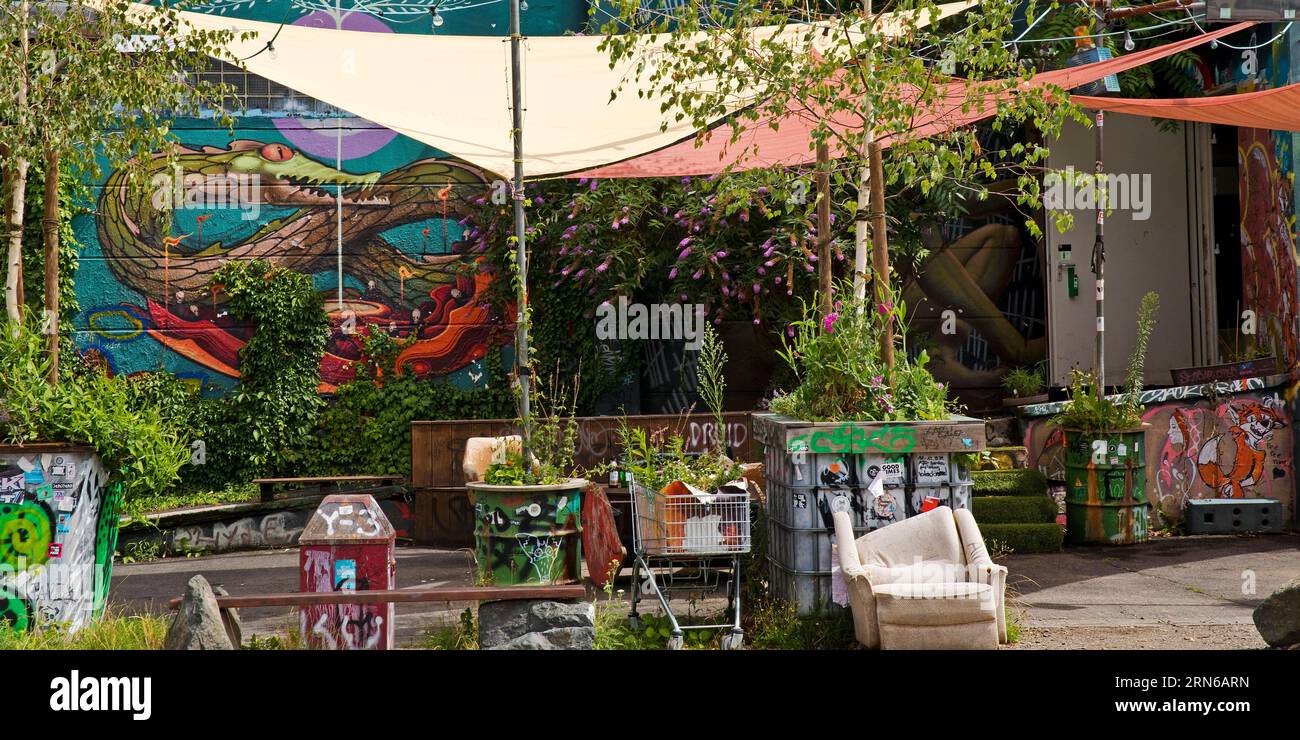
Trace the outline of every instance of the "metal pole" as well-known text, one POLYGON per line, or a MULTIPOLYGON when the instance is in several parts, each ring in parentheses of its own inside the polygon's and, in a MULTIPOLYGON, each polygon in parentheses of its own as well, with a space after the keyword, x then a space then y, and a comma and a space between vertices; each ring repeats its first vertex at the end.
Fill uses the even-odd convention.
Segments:
POLYGON ((1094 368, 1098 382, 1098 392, 1105 396, 1104 309, 1104 227, 1106 200, 1102 193, 1105 180, 1103 172, 1104 146, 1104 112, 1098 109, 1095 113, 1095 137, 1096 153, 1094 193, 1096 209, 1096 232, 1092 263, 1095 280, 1096 304, 1096 324, 1094 358, 1094 368))
POLYGON ((511 0, 509 15, 513 157, 514 171, 512 194, 516 238, 517 280, 517 305, 516 368, 521 394, 520 410, 522 425, 522 445, 523 465, 526 471, 531 468, 530 395, 530 380, 531 370, 528 329, 527 292, 527 257, 525 236, 526 224, 524 205, 522 122, 522 101, 520 0, 511 0))

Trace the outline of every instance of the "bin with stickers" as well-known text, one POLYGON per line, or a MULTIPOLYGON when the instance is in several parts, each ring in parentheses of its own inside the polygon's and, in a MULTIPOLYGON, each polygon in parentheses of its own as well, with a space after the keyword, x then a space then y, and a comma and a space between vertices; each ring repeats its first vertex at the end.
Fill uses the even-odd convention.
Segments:
POLYGON ((88 447, 58 443, 36 443, 19 446, 0 445, 0 629, 28 630, 54 624, 75 631, 101 616, 106 601, 118 531, 121 496, 121 484, 109 483, 109 476, 95 451, 88 447))
MULTIPOLYGON (((366 494, 339 494, 326 496, 300 535, 300 591, 305 592, 339 592, 373 590, 390 590, 395 588, 395 530, 373 497, 366 494)), ((392 603, 378 604, 337 604, 304 606, 300 611, 300 629, 309 646, 330 649, 364 649, 385 650, 393 648, 395 607, 392 603)))
POLYGON ((810 422, 772 414, 753 414, 754 435, 764 447, 769 571, 773 595, 795 605, 801 615, 824 613, 840 607, 832 592, 833 510, 849 512, 857 536, 937 507, 969 508, 972 488, 971 457, 986 447, 984 421, 958 415, 942 421, 850 422, 810 422))

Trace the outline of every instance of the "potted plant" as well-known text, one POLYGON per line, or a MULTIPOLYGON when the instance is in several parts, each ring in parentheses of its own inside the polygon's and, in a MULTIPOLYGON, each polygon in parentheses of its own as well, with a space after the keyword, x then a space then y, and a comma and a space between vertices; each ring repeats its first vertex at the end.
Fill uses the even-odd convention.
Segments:
POLYGON ((1140 401, 1148 342, 1159 307, 1158 294, 1150 292, 1142 297, 1138 315, 1136 343, 1125 373, 1123 392, 1119 396, 1105 397, 1095 372, 1073 370, 1068 401, 1051 422, 1064 430, 1065 443, 1067 541, 1076 544, 1132 544, 1147 540, 1149 508, 1145 493, 1145 449, 1142 417, 1143 407, 1140 401))
POLYGON ((832 510, 840 506, 849 511, 860 534, 942 504, 965 509, 970 501, 969 455, 984 450, 986 439, 983 421, 957 416, 946 385, 936 381, 927 368, 928 352, 908 353, 905 330, 894 337, 898 361, 891 365, 883 350, 892 325, 905 326, 906 308, 903 302, 854 298, 851 286, 843 285, 834 294, 841 297, 825 315, 815 305, 805 306, 805 316, 788 327, 781 354, 794 376, 793 388, 777 393, 768 403, 770 413, 754 415, 755 436, 763 445, 773 595, 795 604, 801 615, 833 608, 831 573, 832 510))
POLYGON ((1018 367, 1013 369, 1004 376, 1001 382, 1003 388, 1012 394, 1012 397, 1003 399, 1003 405, 1014 407, 1046 402, 1048 398, 1047 394, 1043 392, 1045 385, 1045 380, 1043 368, 1041 363, 1030 367, 1018 367))
POLYGON ((581 575, 581 495, 590 483, 584 478, 572 476, 578 432, 576 416, 577 383, 570 397, 554 376, 548 389, 534 393, 535 408, 526 420, 521 413, 519 425, 527 428, 531 445, 527 465, 519 440, 507 440, 495 449, 493 461, 486 469, 483 480, 465 484, 475 513, 475 536, 478 577, 480 585, 545 585, 577 582, 581 575))
POLYGON ((0 547, 0 628, 30 629, 49 622, 76 630, 101 615, 105 604, 123 501, 161 490, 175 482, 188 454, 177 432, 152 408, 140 408, 134 401, 134 382, 128 378, 111 378, 96 369, 71 363, 57 383, 49 382, 52 357, 46 350, 46 338, 35 326, 10 323, 0 329, 0 457, 0 526, 4 547, 0 547), (44 578, 64 585, 61 589, 29 589, 44 578))

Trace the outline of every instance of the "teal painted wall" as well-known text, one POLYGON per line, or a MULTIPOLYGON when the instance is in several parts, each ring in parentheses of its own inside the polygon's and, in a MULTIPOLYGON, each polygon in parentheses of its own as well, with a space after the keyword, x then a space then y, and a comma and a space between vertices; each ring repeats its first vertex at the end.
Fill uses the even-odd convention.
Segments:
MULTIPOLYGON (((211 273, 225 260, 262 258, 313 276, 332 318, 333 329, 321 371, 325 391, 353 376, 349 363, 360 357, 359 332, 369 326, 418 339, 403 357, 416 372, 470 386, 485 382, 483 358, 511 340, 503 321, 488 310, 481 295, 489 282, 460 243, 468 203, 488 192, 485 175, 437 150, 357 117, 273 114, 259 109, 238 119, 233 135, 205 119, 176 120, 173 131, 185 150, 181 175, 159 171, 166 184, 143 195, 124 188, 121 173, 107 171, 91 185, 95 212, 75 218, 74 227, 81 250, 75 288, 81 311, 73 320, 77 347, 121 375, 166 369, 217 393, 238 383, 238 351, 251 331, 226 315, 222 293, 207 288, 211 273), (336 172, 345 180, 341 240, 335 198, 336 172), (162 215, 170 199, 175 217, 169 226, 162 215)), ((428 3, 403 0, 338 0, 299 0, 212 0, 194 8, 219 15, 373 32, 434 33, 428 3)), ((435 33, 504 35, 508 5, 502 0, 446 0, 438 5, 444 22, 435 33)), ((530 0, 523 19, 525 32, 542 35, 581 30, 587 19, 586 0, 530 0)), ((437 76, 430 74, 428 94, 437 96, 437 76)), ((500 101, 454 101, 459 106, 500 101)))

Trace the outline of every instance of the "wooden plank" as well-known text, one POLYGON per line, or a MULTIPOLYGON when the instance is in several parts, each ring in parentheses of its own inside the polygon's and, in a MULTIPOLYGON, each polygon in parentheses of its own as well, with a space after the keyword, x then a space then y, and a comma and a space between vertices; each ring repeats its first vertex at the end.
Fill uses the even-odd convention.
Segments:
MULTIPOLYGON (((218 606, 224 608, 244 608, 319 605, 397 603, 549 599, 586 599, 587 591, 583 585, 529 586, 460 587, 417 590, 391 590, 277 593, 240 596, 216 596, 218 606)), ((168 601, 169 609, 178 609, 183 599, 178 597, 168 601)))
POLYGON ((316 484, 367 481, 393 481, 402 479, 401 475, 341 475, 337 476, 298 477, 290 478, 263 478, 255 479, 251 482, 258 484, 316 484))

